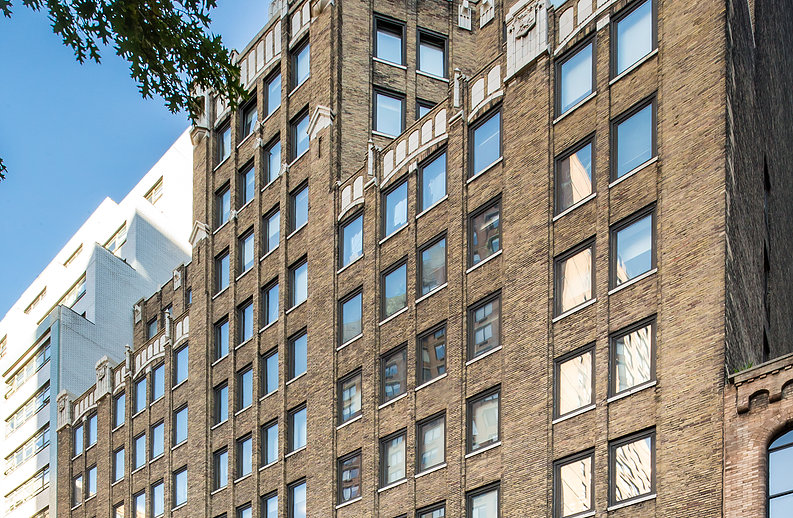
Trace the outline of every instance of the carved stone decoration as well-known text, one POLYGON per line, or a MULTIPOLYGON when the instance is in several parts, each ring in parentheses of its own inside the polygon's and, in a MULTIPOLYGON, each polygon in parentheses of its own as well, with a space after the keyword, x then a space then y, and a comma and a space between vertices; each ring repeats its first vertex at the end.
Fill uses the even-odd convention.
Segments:
POLYGON ((57 395, 57 427, 59 431, 63 426, 72 425, 72 407, 70 394, 67 391, 63 390, 57 395))
POLYGON ((109 357, 104 356, 96 363, 96 382, 95 397, 97 400, 106 394, 112 392, 112 374, 109 357))
POLYGON ((494 19, 495 11, 494 0, 483 0, 480 6, 480 28, 485 26, 488 23, 494 19))
POLYGON ((468 0, 462 0, 458 8, 458 26, 463 29, 472 30, 472 8, 471 8, 468 0))
POLYGON ((506 17, 507 33, 507 78, 511 77, 530 64, 541 54, 548 51, 548 18, 547 13, 548 9, 547 0, 522 0, 509 9, 506 17))
POLYGON ((175 292, 181 285, 182 278, 182 274, 180 269, 175 269, 173 272, 173 288, 175 292))
POLYGON ((198 243, 207 237, 210 231, 209 226, 205 223, 199 221, 195 221, 193 229, 190 236, 189 241, 194 248, 198 243))
POLYGON ((133 375, 132 368, 132 362, 133 364, 132 355, 132 350, 129 344, 125 344, 125 369, 127 375, 133 375))
POLYGON ((142 309, 140 303, 136 303, 133 307, 133 311, 134 321, 135 323, 139 323, 141 321, 142 317, 142 309))
POLYGON ((170 342, 171 338, 172 319, 170 311, 164 311, 164 335, 167 341, 170 342))
POLYGON ((314 140, 319 132, 321 130, 331 125, 335 115, 331 109, 325 106, 317 105, 309 121, 308 132, 310 140, 314 140))
POLYGON ((313 4, 312 9, 312 13, 314 17, 319 16, 329 5, 333 5, 334 1, 332 0, 318 0, 313 4))
POLYGON ((274 17, 282 17, 286 16, 287 12, 287 0, 273 0, 270 4, 269 11, 269 18, 271 19, 274 17))

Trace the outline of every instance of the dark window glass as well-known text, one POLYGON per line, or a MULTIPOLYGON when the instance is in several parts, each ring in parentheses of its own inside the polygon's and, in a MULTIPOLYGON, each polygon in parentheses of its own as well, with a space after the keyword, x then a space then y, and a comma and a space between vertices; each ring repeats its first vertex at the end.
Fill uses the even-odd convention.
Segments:
POLYGON ((470 221, 469 254, 469 265, 473 266, 501 250, 500 199, 493 203, 475 212, 470 221))
POLYGON ((593 92, 593 53, 594 43, 590 43, 563 60, 557 69, 558 93, 558 115, 563 114, 575 106, 593 92))
POLYGON ((653 493, 655 486, 655 433, 652 431, 627 438, 610 444, 610 503, 615 504, 627 501, 653 493))
POLYGON ((291 156, 293 161, 309 150, 309 137, 308 132, 309 116, 307 112, 305 112, 294 119, 291 123, 291 136, 292 152, 291 156))
POLYGON ((793 511, 793 430, 784 433, 773 441, 768 448, 768 518, 788 518, 793 511))
POLYGON ((614 31, 616 48, 615 57, 616 70, 614 75, 618 75, 626 70, 639 61, 655 48, 654 20, 652 0, 646 0, 616 22, 614 31))
POLYGON ((160 364, 152 369, 152 386, 151 397, 152 401, 155 401, 164 395, 165 383, 165 369, 163 364, 160 364))
POLYGON ((446 196, 446 174, 447 170, 446 157, 446 151, 431 159, 431 161, 420 166, 419 171, 421 191, 420 198, 419 211, 425 210, 437 203, 446 196))
POLYGON ((403 40, 404 26, 401 24, 380 19, 375 19, 376 28, 375 49, 375 56, 380 59, 397 64, 404 64, 403 59, 403 40))
POLYGON ((468 402, 468 450, 472 452, 487 446, 497 443, 500 439, 500 413, 499 403, 500 389, 497 388, 470 399, 468 402))
POLYGON ((382 307, 383 317, 386 318, 394 314, 406 306, 406 277, 407 265, 404 263, 386 272, 382 276, 382 288, 383 298, 382 307))
POLYGON ((126 400, 125 393, 121 392, 119 395, 114 398, 113 428, 123 425, 125 421, 125 413, 126 400))
POLYGON ((226 421, 228 418, 228 384, 224 382, 220 385, 214 388, 214 423, 217 424, 226 421))
POLYGON ((278 425, 277 421, 275 421, 262 426, 262 455, 263 465, 267 465, 277 461, 278 457, 278 425))
POLYGON ((256 191, 255 178, 255 168, 252 164, 241 172, 239 177, 240 193, 240 205, 243 206, 253 200, 256 191))
POLYGON ((308 79, 310 75, 310 46, 308 40, 292 52, 292 83, 293 89, 300 85, 308 79))
POLYGON ((86 434, 87 438, 87 446, 89 447, 96 444, 97 438, 97 414, 93 414, 87 418, 87 424, 86 434))
POLYGON ((215 258, 215 290, 217 294, 228 287, 230 278, 229 263, 229 254, 227 250, 215 258))
POLYGON ((592 143, 591 141, 557 159, 556 166, 556 183, 556 214, 561 213, 590 195, 594 192, 592 170, 593 159, 592 150, 592 143))
POLYGON ((385 403, 404 393, 407 387, 406 378, 406 356, 407 352, 405 347, 401 347, 383 356, 381 360, 382 396, 382 402, 385 403))
POLYGON ((431 111, 435 105, 429 102, 418 100, 416 107, 416 119, 419 119, 423 117, 431 111))
POLYGON ((231 208, 230 190, 227 184, 226 186, 220 189, 215 195, 215 227, 217 228, 229 221, 231 208))
POLYGON ((446 77, 446 42, 445 38, 437 36, 421 31, 418 36, 419 43, 418 58, 418 69, 423 72, 440 77, 446 77))
POLYGON ((225 357, 229 351, 229 326, 228 319, 224 318, 221 322, 215 324, 214 343, 215 360, 225 357))
POLYGON ((226 448, 221 449, 213 454, 213 491, 227 486, 228 479, 228 452, 226 448))
POLYGON ((417 382, 420 385, 429 381, 446 372, 446 327, 445 324, 421 335, 418 339, 418 353, 417 382))
POLYGON ((149 339, 153 338, 157 334, 158 330, 158 322, 156 317, 152 319, 147 323, 147 328, 146 338, 149 339))
POLYGON ((338 487, 339 492, 338 497, 339 503, 349 502, 361 496, 361 453, 358 452, 354 454, 346 456, 339 460, 338 467, 338 487))
POLYGON ((621 117, 612 124, 613 154, 612 160, 613 166, 612 176, 615 180, 634 170, 655 156, 655 100, 635 111, 630 111, 627 116, 621 117))
POLYGON ((417 440, 418 444, 417 459, 417 470, 419 473, 439 465, 445 462, 445 414, 420 423, 417 428, 417 440))
POLYGON ((308 185, 306 184, 299 188, 290 195, 290 210, 291 208, 290 229, 293 232, 300 228, 308 222, 309 199, 308 198, 308 185))
POLYGON ((436 289, 445 284, 447 280, 446 265, 446 237, 440 239, 420 250, 419 255, 419 294, 424 295, 436 289))
POLYGON ((263 313, 264 317, 264 326, 268 325, 276 321, 279 315, 279 284, 276 282, 271 284, 264 289, 264 293, 263 302, 265 305, 263 313))
POLYGON ((612 395, 620 393, 649 382, 653 380, 655 375, 654 347, 655 337, 655 321, 651 319, 616 333, 611 339, 611 375, 612 385, 610 389, 612 395))
POLYGON ((241 138, 243 139, 253 132, 256 128, 258 120, 258 111, 254 92, 252 94, 253 98, 251 102, 243 108, 241 120, 241 138))
POLYGON ((363 215, 361 214, 343 224, 340 229, 340 240, 342 248, 340 252, 341 267, 345 266, 363 255, 363 215))
POLYGON ((501 158, 501 121, 500 112, 496 111, 482 122, 477 124, 472 130, 471 163, 471 167, 470 176, 474 176, 484 171, 501 158))
POLYGON ((612 262, 612 286, 618 286, 651 270, 654 266, 654 212, 645 213, 637 218, 633 217, 628 221, 617 226, 612 231, 613 255, 612 262))
POLYGON ((239 342, 240 344, 245 342, 253 337, 254 329, 253 300, 249 300, 238 308, 238 320, 239 342))
POLYGON ((307 411, 305 406, 304 406, 289 412, 289 452, 297 450, 306 446, 307 436, 307 411))
POLYGON ((594 352, 591 348, 583 352, 577 352, 572 356, 564 356, 555 363, 556 388, 556 417, 562 416, 594 403, 594 352))
POLYGON ((383 232, 386 237, 390 235, 407 224, 407 194, 408 182, 404 181, 384 195, 384 213, 383 232))
POLYGON ((290 307, 295 307, 307 299, 307 286, 308 282, 307 275, 307 262, 304 260, 303 262, 295 266, 290 269, 290 289, 289 293, 290 297, 290 307))
POLYGON ((305 480, 288 487, 289 506, 288 509, 288 518, 306 518, 307 514, 306 503, 306 493, 307 489, 305 480))
POLYGON ((289 339, 289 356, 290 380, 306 372, 307 368, 307 333, 304 330, 297 335, 289 339))
POLYGON ((135 383, 135 404, 134 413, 137 413, 145 409, 147 401, 146 397, 147 395, 147 380, 145 376, 136 382, 135 383))
POLYGON ((275 111, 280 105, 281 101, 281 77, 280 73, 275 73, 268 78, 266 82, 266 107, 267 115, 269 115, 275 111))
POLYGON ((281 165, 281 144, 280 140, 276 140, 268 145, 265 150, 266 179, 266 183, 268 184, 274 181, 280 175, 281 165))
POLYGON ((237 374, 238 390, 237 399, 238 409, 243 409, 251 406, 253 399, 253 372, 252 367, 248 366, 237 374))
POLYGON ((500 332, 501 328, 500 309, 500 305, 501 299, 499 294, 475 305, 469 309, 469 359, 472 359, 490 350, 500 346, 500 332))
POLYGON ((219 163, 229 157, 231 152, 231 126, 227 123, 217 131, 216 139, 217 161, 219 163))
POLYGON ((591 451, 585 454, 579 455, 555 463, 554 483, 555 487, 555 516, 559 518, 573 517, 594 510, 593 473, 594 455, 591 451))
POLYGON ((560 315, 592 299, 594 292, 594 271, 593 267, 594 255, 594 242, 590 242, 567 253, 555 261, 556 314, 560 315))
POLYGON ((381 473, 381 488, 401 480, 406 477, 405 456, 406 458, 405 440, 405 432, 400 433, 385 439, 381 440, 380 449, 381 473))
POLYGON ((241 439, 237 440, 237 447, 236 454, 237 452, 236 467, 236 477, 239 478, 249 474, 252 472, 252 458, 253 454, 252 445, 252 437, 249 435, 241 439))
POLYGON ((404 97, 400 95, 381 91, 375 91, 374 95, 375 97, 374 130, 380 133, 391 136, 397 136, 403 131, 404 113, 404 97))
POLYGON ((276 210, 265 216, 264 221, 265 228, 264 251, 265 254, 270 252, 279 246, 280 238, 280 210, 276 210))
POLYGON ((339 399, 340 403, 339 410, 339 422, 343 423, 361 414, 362 400, 361 388, 362 386, 362 373, 358 371, 344 378, 339 381, 339 399))
POLYGON ((173 440, 175 445, 179 444, 187 439, 188 429, 187 425, 188 411, 188 407, 186 406, 174 412, 173 427, 173 432, 174 436, 173 440))
POLYGON ((174 386, 179 384, 187 379, 189 370, 188 359, 189 349, 188 345, 185 345, 174 352, 174 380, 173 382, 174 386))

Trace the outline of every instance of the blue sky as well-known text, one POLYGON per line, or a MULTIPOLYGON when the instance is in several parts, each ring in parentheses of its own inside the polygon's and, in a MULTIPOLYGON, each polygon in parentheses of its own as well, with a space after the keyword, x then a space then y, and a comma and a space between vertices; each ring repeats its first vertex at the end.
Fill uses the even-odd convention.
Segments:
MULTIPOLYGON (((106 196, 119 202, 188 126, 185 114, 170 114, 160 98, 143 100, 129 74, 128 65, 109 50, 104 52, 102 63, 79 65, 72 54, 52 32, 46 14, 33 12, 16 0, 12 19, 0 16, 0 130, 0 154, 9 170, 6 180, 0 182, 0 319, 106 196)), ((242 49, 267 20, 267 0, 220 0, 212 15, 212 31, 221 35, 227 47, 242 49)))

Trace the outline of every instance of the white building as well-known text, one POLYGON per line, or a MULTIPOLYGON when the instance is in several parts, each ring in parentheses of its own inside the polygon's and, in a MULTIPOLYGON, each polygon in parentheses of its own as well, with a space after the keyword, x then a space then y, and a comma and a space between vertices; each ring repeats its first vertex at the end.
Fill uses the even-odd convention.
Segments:
POLYGON ((62 390, 79 395, 96 382, 96 362, 105 355, 115 363, 124 360, 125 346, 133 341, 133 304, 154 292, 171 277, 176 267, 190 260, 191 247, 188 241, 192 221, 192 145, 186 131, 119 204, 107 197, 49 264, 25 291, 0 322, 0 370, 3 380, 0 414, 3 418, 2 462, 0 517, 21 518, 56 516, 56 396, 62 390))

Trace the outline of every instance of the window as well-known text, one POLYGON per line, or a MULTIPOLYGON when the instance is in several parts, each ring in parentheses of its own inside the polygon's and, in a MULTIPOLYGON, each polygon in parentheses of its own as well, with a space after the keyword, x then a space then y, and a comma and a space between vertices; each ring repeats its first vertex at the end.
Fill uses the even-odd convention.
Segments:
POLYGON ((237 508, 236 514, 237 518, 252 518, 252 507, 250 503, 249 503, 237 508))
POLYGON ((432 158, 428 161, 419 166, 419 183, 420 187, 419 202, 419 212, 426 210, 442 200, 446 195, 446 175, 447 169, 445 149, 442 153, 432 158))
POLYGON ((151 486, 151 513, 153 517, 164 516, 165 499, 164 490, 164 484, 162 480, 157 482, 151 486))
POLYGON ((125 449, 122 447, 114 452, 113 457, 113 465, 112 482, 115 482, 124 478, 125 468, 125 449))
POLYGON ((557 115, 562 115, 588 97, 593 91, 594 64, 593 57, 594 41, 590 40, 584 46, 572 51, 568 56, 558 61, 556 65, 557 91, 557 115))
POLYGON ((262 457, 263 465, 268 465, 277 461, 278 459, 278 422, 276 420, 262 426, 262 432, 261 436, 262 440, 262 457))
POLYGON ((281 168, 281 144, 280 140, 276 139, 265 147, 265 156, 264 156, 266 168, 266 184, 269 184, 279 177, 281 168))
POLYGON ((72 505, 73 507, 81 504, 83 497, 83 475, 79 475, 74 477, 72 483, 72 505))
POLYGON ((468 451, 472 452, 497 443, 500 438, 500 387, 496 387, 468 400, 468 451))
POLYGON ((237 460, 236 465, 236 477, 239 478, 248 475, 252 472, 252 462, 253 458, 252 443, 252 439, 251 435, 247 435, 247 436, 237 440, 236 447, 237 460))
POLYGON ((291 484, 288 488, 288 499, 289 503, 288 512, 288 518, 306 518, 307 514, 306 509, 306 482, 303 481, 291 484))
POLYGON ((308 131, 309 119, 309 115, 307 111, 300 114, 292 120, 290 124, 291 144, 291 157, 293 161, 309 150, 309 136, 308 131))
POLYGON ((229 221, 231 208, 230 191, 228 184, 227 184, 215 193, 215 228, 218 228, 229 221))
POLYGON ((158 330, 158 322, 156 317, 148 321, 146 329, 146 340, 153 338, 157 334, 158 330))
POLYGON ((124 518, 125 514, 125 512, 124 503, 122 502, 114 506, 113 510, 113 514, 112 517, 115 518, 124 518))
POLYGON ((447 283, 447 274, 446 237, 445 233, 441 238, 437 239, 419 250, 419 262, 418 266, 419 288, 419 296, 423 296, 440 287, 447 283))
POLYGON ((280 210, 277 208, 264 217, 265 237, 267 237, 263 240, 264 248, 263 253, 266 254, 274 250, 279 246, 280 238, 280 210))
POLYGON ((380 461, 381 468, 380 479, 380 486, 384 487, 406 478, 405 458, 406 454, 405 445, 405 432, 404 430, 381 440, 380 445, 380 461))
POLYGON ((555 363, 555 390, 556 398, 555 417, 563 416, 582 408, 594 404, 594 345, 589 345, 584 351, 579 350, 561 357, 555 363))
POLYGON ((90 498, 96 495, 97 489, 97 469, 96 465, 92 465, 94 466, 88 468, 87 473, 87 497, 90 498))
POLYGON ((188 359, 189 349, 188 345, 184 345, 176 350, 173 355, 174 359, 174 364, 173 385, 175 386, 187 380, 189 369, 188 359))
POLYGON ((239 174, 240 196, 239 198, 241 207, 253 200, 256 191, 255 178, 255 168, 252 162, 239 174))
POLYGON ((277 321, 279 312, 279 285, 277 281, 275 281, 263 288, 262 305, 263 303, 262 314, 264 319, 263 323, 265 327, 277 321))
POLYGON ((340 240, 341 244, 340 263, 340 267, 344 267, 363 255, 363 214, 361 213, 351 219, 340 225, 340 240))
POLYGON ((555 213, 559 214, 588 197, 594 192, 593 163, 593 137, 589 137, 585 143, 577 145, 573 148, 565 152, 556 159, 556 208, 555 213))
POLYGON ((649 382, 655 378, 655 319, 653 317, 618 332, 611 337, 610 369, 612 384, 610 388, 611 395, 615 395, 649 382))
POLYGON ((226 487, 228 479, 228 450, 224 448, 213 453, 213 491, 225 487, 226 487))
POLYGON ((307 371, 307 334, 305 329, 289 339, 289 380, 293 379, 307 371))
POLYGON ((419 29, 418 36, 418 62, 417 67, 419 71, 439 77, 446 77, 446 38, 419 29))
POLYGON ((273 494, 262 497, 261 506, 261 518, 278 518, 278 499, 277 494, 273 494))
POLYGON ((639 497, 653 493, 655 488, 655 431, 643 432, 615 442, 609 445, 610 469, 610 505, 632 500, 639 497))
POLYGON ((404 130, 404 108, 405 102, 404 95, 393 92, 382 90, 374 90, 374 104, 373 123, 374 131, 389 136, 398 136, 404 130))
POLYGON ((147 380, 144 374, 135 384, 135 406, 134 411, 136 414, 141 411, 145 409, 147 402, 147 380))
POLYGON ((21 466, 45 448, 50 445, 50 434, 49 423, 44 426, 26 441, 15 449, 11 454, 6 456, 5 464, 6 468, 3 474, 8 475, 21 466))
POLYGON ((501 304, 500 292, 484 300, 479 302, 470 308, 468 313, 469 321, 469 360, 473 359, 501 345, 500 340, 501 323, 500 314, 500 302, 501 304))
POLYGON ((611 150, 612 180, 616 180, 637 169, 656 156, 656 110, 655 97, 648 101, 642 101, 638 106, 633 108, 613 121, 611 125, 611 133, 612 145, 611 150))
POLYGON ((793 509, 793 462, 793 430, 789 430, 773 440, 768 449, 768 518, 781 518, 788 517, 793 509))
MULTIPOLYGON (((37 373, 39 369, 45 365, 50 360, 50 340, 48 339, 39 348, 35 355, 26 361, 24 365, 13 374, 7 378, 6 382, 7 390, 5 396, 7 399, 37 373)), ((0 342, 0 347, 5 347, 5 337, 0 342)))
POLYGON ((406 355, 407 351, 405 346, 401 346, 396 349, 383 355, 381 359, 381 395, 382 403, 385 403, 404 393, 407 387, 406 378, 406 355))
POLYGON ((244 343, 253 337, 254 329, 253 302, 251 298, 249 300, 243 303, 238 309, 238 315, 239 323, 238 321, 239 345, 244 343))
POLYGON ((616 224, 611 231, 612 255, 612 262, 611 266, 612 274, 611 285, 615 287, 650 271, 655 267, 654 234, 654 206, 616 224))
POLYGON ((177 445, 185 441, 188 435, 188 407, 184 406, 174 412, 173 423, 173 444, 177 445))
POLYGON ((656 24, 656 16, 653 0, 647 0, 628 9, 625 14, 620 14, 613 26, 612 39, 615 49, 612 50, 612 75, 616 76, 624 72, 655 49, 657 45, 656 24))
POLYGON ((499 485, 495 484, 487 487, 470 492, 467 496, 467 516, 474 518, 498 518, 500 515, 500 505, 499 500, 500 492, 499 485))
POLYGON ((219 164, 229 157, 231 152, 231 127, 228 121, 216 131, 216 141, 217 163, 219 164))
MULTIPOLYGON (((163 182, 163 177, 160 177, 144 196, 147 201, 153 205, 157 205, 156 204, 162 196, 163 182)), ((70 260, 74 258, 75 254, 70 257, 70 260)), ((81 249, 82 245, 79 246, 78 251, 81 249)), ((68 259, 66 265, 64 266, 68 266, 68 259)))
POLYGON ((160 421, 160 423, 153 425, 150 432, 151 445, 150 452, 152 459, 156 459, 164 453, 165 440, 164 435, 164 423, 160 421))
POLYGON ((435 103, 430 102, 422 100, 417 100, 416 107, 416 118, 417 120, 423 117, 429 113, 434 107, 435 103))
POLYGON ((340 301, 340 317, 341 321, 339 343, 343 345, 362 334, 362 292, 360 289, 340 301))
POLYGON ((265 97, 266 115, 268 116, 274 112, 281 104, 281 76, 280 72, 275 72, 265 80, 265 97))
POLYGON ((215 292, 219 293, 229 286, 230 274, 229 265, 230 267, 229 254, 228 249, 220 253, 215 259, 215 292))
POLYGON ((351 501, 361 496, 361 452, 357 451, 339 459, 338 464, 338 502, 339 504, 351 501))
POLYGON ((290 308, 299 305, 307 299, 307 285, 308 281, 307 276, 307 260, 304 259, 296 265, 290 268, 290 308))
POLYGON ((75 456, 79 455, 83 452, 84 448, 84 430, 83 425, 79 425, 74 427, 73 432, 73 455, 75 456))
POLYGON ((192 288, 188 288, 185 293, 186 305, 189 306, 192 304, 192 288))
POLYGON ((393 315, 399 311, 407 305, 406 288, 407 264, 403 262, 391 268, 382 274, 382 296, 381 311, 384 319, 393 315))
POLYGON ((185 467, 174 472, 173 477, 173 506, 174 508, 184 504, 187 502, 187 468, 185 467))
POLYGON ((339 423, 341 424, 361 415, 362 399, 362 374, 360 368, 358 370, 346 376, 339 381, 339 423))
POLYGON ((146 495, 144 490, 139 493, 133 495, 133 516, 136 518, 142 518, 146 516, 146 495))
POLYGON ((251 96, 253 97, 249 103, 242 108, 241 121, 241 134, 239 138, 241 140, 253 133, 256 128, 258 120, 258 112, 256 98, 256 93, 252 91, 251 96))
POLYGON ((146 459, 146 438, 145 434, 141 434, 134 438, 133 443, 134 447, 133 454, 133 470, 138 469, 145 465, 146 459))
POLYGON ((269 394, 277 390, 279 382, 278 353, 276 348, 264 357, 264 377, 263 381, 265 394, 269 394))
POLYGON ((376 33, 374 54, 376 58, 400 65, 404 65, 404 47, 403 43, 404 37, 404 24, 377 17, 375 19, 375 29, 376 33))
POLYGON ((35 415, 45 406, 49 403, 50 386, 48 381, 43 386, 9 417, 6 420, 6 431, 5 436, 7 437, 35 415))
POLYGON ((254 258, 254 234, 252 228, 251 230, 239 238, 238 242, 239 258, 238 272, 246 272, 253 267, 255 261, 254 258))
POLYGON ((227 420, 228 418, 228 385, 226 381, 214 388, 214 424, 218 424, 227 420))
POLYGON ((152 369, 152 385, 151 398, 152 402, 157 400, 164 395, 165 385, 165 371, 164 364, 160 364, 152 369))
POLYGON ((440 504, 436 504, 429 507, 421 509, 416 512, 416 518, 445 518, 445 503, 440 504))
POLYGON ((445 415, 441 415, 426 420, 418 424, 417 429, 417 472, 422 472, 445 463, 445 415))
POLYGON ((556 314, 560 315, 592 299, 594 295, 594 239, 575 248, 556 259, 555 264, 555 304, 556 314))
POLYGON ((292 51, 291 60, 292 58, 292 86, 294 90, 310 77, 310 48, 309 41, 307 40, 292 51))
POLYGON ((238 386, 237 403, 238 410, 246 408, 252 405, 253 397, 253 371, 250 365, 237 373, 237 382, 238 386))
POLYGON ((446 357, 445 353, 446 345, 446 327, 445 323, 424 333, 418 337, 417 370, 417 385, 421 385, 430 381, 446 372, 446 357))
POLYGON ((227 317, 214 325, 214 352, 215 360, 225 357, 229 351, 229 324, 227 317))
POLYGON ((471 157, 470 162, 472 166, 468 176, 472 177, 483 172, 498 161, 501 157, 501 120, 500 111, 496 111, 491 114, 484 117, 482 121, 475 124, 471 130, 471 134, 470 139, 472 143, 470 149, 471 157))
POLYGON ((500 214, 501 204, 499 198, 474 212, 470 218, 469 229, 469 266, 473 266, 493 255, 501 249, 501 235, 500 214))
POLYGON ((289 433, 289 452, 293 452, 306 446, 307 434, 306 424, 307 412, 306 406, 302 404, 302 406, 292 410, 288 413, 289 433))
POLYGON ((290 194, 290 232, 294 232, 299 229, 308 222, 309 199, 308 198, 308 187, 307 183, 299 187, 290 194))
POLYGON ((383 233, 384 237, 388 236, 407 225, 407 192, 408 186, 407 179, 387 192, 383 197, 384 212, 383 233))
POLYGON ((554 499, 555 517, 564 518, 578 516, 582 513, 594 510, 593 471, 594 453, 590 451, 583 454, 578 454, 573 457, 560 460, 554 464, 554 499))

